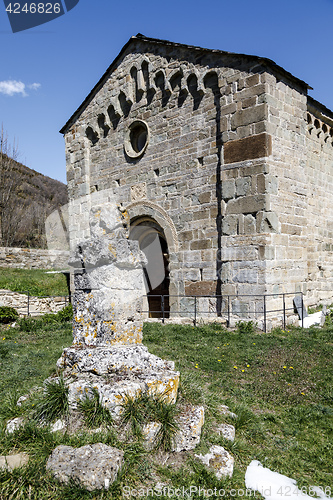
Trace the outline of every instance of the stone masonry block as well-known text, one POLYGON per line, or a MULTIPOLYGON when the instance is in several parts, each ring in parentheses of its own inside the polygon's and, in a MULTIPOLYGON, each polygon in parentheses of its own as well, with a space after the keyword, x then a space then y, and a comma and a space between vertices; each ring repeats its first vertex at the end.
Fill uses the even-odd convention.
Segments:
POLYGON ((241 110, 237 111, 232 117, 231 122, 232 131, 238 128, 236 127, 248 125, 254 123, 259 122, 268 118, 268 106, 264 103, 259 105, 241 110))
POLYGON ((222 225, 222 231, 224 235, 233 235, 237 234, 237 230, 238 218, 236 215, 228 215, 223 218, 222 225))
POLYGON ((245 83, 247 87, 251 87, 258 84, 260 81, 260 76, 259 74, 255 74, 250 76, 245 79, 245 83))
POLYGON ((222 196, 224 200, 228 200, 234 198, 236 194, 236 187, 235 180, 231 179, 232 180, 223 181, 222 184, 222 196))
POLYGON ((212 248, 212 241, 210 240, 195 240, 191 242, 190 246, 191 250, 200 250, 212 248))
POLYGON ((258 275, 258 273, 256 269, 242 269, 232 276, 232 281, 240 283, 257 283, 258 275))
POLYGON ((244 233, 245 235, 254 234, 256 233, 256 221, 254 217, 250 214, 244 216, 244 233))
POLYGON ((251 188, 251 178, 249 177, 244 177, 236 179, 236 196, 245 196, 249 194, 250 194, 251 188))
POLYGON ((274 212, 265 212, 263 211, 258 213, 256 218, 257 232, 259 233, 263 233, 267 232, 272 233, 278 233, 279 231, 279 222, 278 215, 274 212))
POLYGON ((223 284, 227 283, 232 280, 230 279, 231 275, 231 265, 229 262, 225 262, 220 264, 220 268, 218 270, 218 276, 222 283, 223 284))
POLYGON ((227 214, 237 214, 244 213, 242 214, 257 212, 264 209, 265 205, 265 195, 255 195, 253 196, 246 196, 238 198, 234 200, 230 200, 227 204, 226 211, 227 214))
POLYGON ((278 194, 278 181, 277 177, 270 174, 259 174, 257 177, 257 189, 258 193, 274 194, 278 194))
POLYGON ((227 142, 224 146, 224 160, 225 164, 238 162, 246 160, 260 158, 270 156, 272 153, 272 139, 270 135, 266 133, 255 135, 240 139, 227 142))

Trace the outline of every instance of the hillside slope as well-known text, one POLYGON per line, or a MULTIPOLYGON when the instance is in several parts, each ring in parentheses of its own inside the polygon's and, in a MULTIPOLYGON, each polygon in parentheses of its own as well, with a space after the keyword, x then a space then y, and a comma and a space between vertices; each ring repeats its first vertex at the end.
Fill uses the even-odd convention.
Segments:
POLYGON ((0 155, 0 174, 1 179, 0 192, 1 225, 0 246, 46 248, 45 230, 45 220, 54 210, 67 203, 67 186, 61 182, 43 175, 4 155, 0 155))

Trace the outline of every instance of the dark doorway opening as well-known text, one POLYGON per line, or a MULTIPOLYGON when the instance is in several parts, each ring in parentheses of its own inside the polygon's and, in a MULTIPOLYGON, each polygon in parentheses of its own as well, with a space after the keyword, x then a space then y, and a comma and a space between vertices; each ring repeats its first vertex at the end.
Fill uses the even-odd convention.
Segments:
POLYGON ((148 217, 141 217, 131 222, 130 238, 138 241, 140 248, 146 256, 147 262, 143 269, 149 310, 149 317, 154 318, 168 318, 170 313, 169 296, 169 255, 167 242, 163 230, 156 221, 148 217))

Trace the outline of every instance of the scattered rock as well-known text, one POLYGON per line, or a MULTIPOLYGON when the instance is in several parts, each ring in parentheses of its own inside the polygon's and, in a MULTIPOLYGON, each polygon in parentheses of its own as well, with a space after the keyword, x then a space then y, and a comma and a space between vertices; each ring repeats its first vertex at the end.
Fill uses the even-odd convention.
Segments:
POLYGON ((123 464, 123 451, 106 445, 102 443, 97 443, 93 445, 88 445, 78 448, 61 445, 54 449, 47 462, 46 468, 53 472, 54 476, 60 481, 66 483, 71 479, 76 480, 85 488, 89 491, 97 489, 108 489, 111 484, 116 480, 118 472, 123 464))
POLYGON ((4 456, 0 456, 0 469, 4 469, 13 470, 14 468, 21 467, 27 464, 29 460, 29 455, 28 455, 24 453, 21 453, 17 454, 4 456))
POLYGON ((153 449, 155 445, 158 433, 160 431, 161 427, 161 423, 157 422, 149 422, 149 423, 143 426, 144 447, 149 451, 153 449))
POLYGON ((29 396, 30 395, 24 395, 20 397, 17 401, 17 406, 22 406, 22 402, 23 403, 28 400, 29 396))
POLYGON ((221 413, 232 418, 236 419, 237 417, 237 415, 229 410, 229 407, 225 405, 221 405, 220 408, 221 413))
POLYGON ((182 451, 194 449, 200 442, 201 430, 204 423, 204 406, 198 407, 191 407, 182 413, 178 418, 179 431, 176 433, 174 445, 172 451, 180 452, 182 451))
POLYGON ((235 428, 233 425, 227 424, 222 424, 218 426, 217 430, 221 436, 222 435, 225 439, 232 441, 234 441, 235 437, 235 428))
POLYGON ((63 430, 67 429, 66 428, 66 423, 64 420, 58 419, 55 423, 51 424, 50 429, 51 432, 55 432, 63 430))
POLYGON ((24 422, 24 419, 21 417, 17 417, 8 421, 7 420, 6 428, 6 432, 10 434, 17 430, 18 429, 23 426, 24 422))
POLYGON ((199 459, 206 465, 210 468, 214 470, 216 476, 219 480, 223 477, 227 476, 231 477, 233 473, 234 458, 229 454, 227 450, 220 446, 214 445, 210 449, 208 454, 204 455, 200 455, 194 454, 199 459))
MULTIPOLYGON (((324 324, 325 320, 325 315, 323 315, 322 311, 321 311, 308 315, 303 318, 303 327, 305 328, 309 328, 310 326, 317 325, 321 325, 321 321, 323 325, 324 324)), ((302 326, 302 320, 299 320, 299 326, 302 326)))

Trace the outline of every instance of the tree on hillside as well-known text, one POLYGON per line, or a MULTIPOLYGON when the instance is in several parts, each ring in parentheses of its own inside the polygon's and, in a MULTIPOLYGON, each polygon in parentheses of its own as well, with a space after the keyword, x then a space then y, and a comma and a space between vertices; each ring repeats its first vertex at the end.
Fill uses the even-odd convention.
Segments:
POLYGON ((25 204, 20 201, 17 197, 17 190, 20 184, 20 178, 17 167, 18 153, 18 149, 15 142, 11 146, 7 134, 1 125, 0 140, 0 244, 3 246, 10 246, 15 238, 15 235, 21 222, 22 217, 24 213, 25 204))

